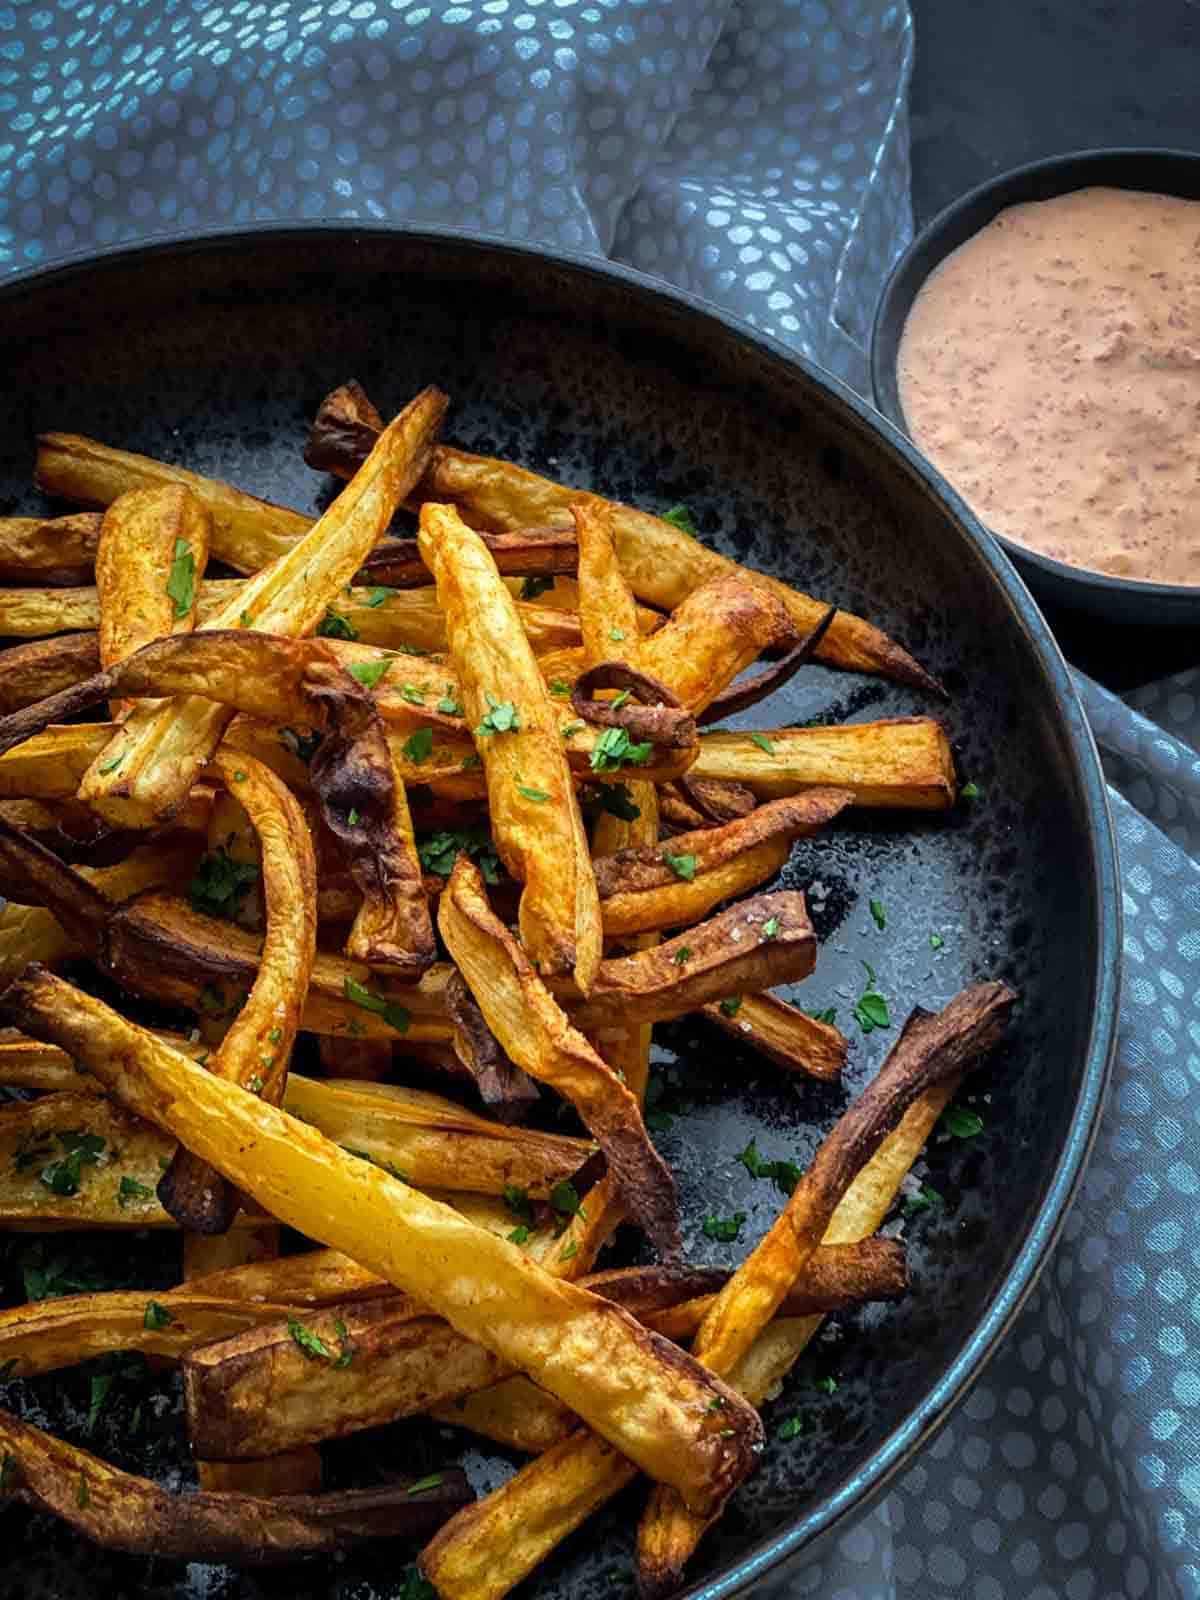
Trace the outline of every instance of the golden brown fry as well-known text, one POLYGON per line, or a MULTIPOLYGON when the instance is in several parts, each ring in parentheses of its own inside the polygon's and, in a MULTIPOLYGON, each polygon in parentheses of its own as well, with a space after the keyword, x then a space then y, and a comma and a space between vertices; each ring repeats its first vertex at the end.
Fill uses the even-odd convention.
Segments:
MULTIPOLYGON (((638 1021, 670 1020, 732 993, 756 992, 810 975, 815 962, 815 940, 802 894, 792 891, 758 895, 738 903, 655 948, 603 961, 589 998, 570 1007, 574 1025, 586 1031, 638 1021)), ((555 983, 556 994, 565 987, 555 983)))
MULTIPOLYGON (((383 531, 425 457, 447 403, 439 392, 429 389, 415 399, 380 436, 378 445, 356 478, 306 536, 275 563, 246 582, 233 603, 204 626, 214 628, 244 626, 260 632, 302 636, 316 627, 328 603, 345 585, 383 531)), ((189 697, 161 707, 139 707, 121 727, 110 746, 84 777, 79 795, 109 821, 144 828, 170 817, 219 743, 232 714, 225 708, 200 697, 189 697)))
POLYGON ((583 993, 590 989, 601 954, 600 911, 587 840, 562 741, 559 719, 518 621, 515 608, 482 541, 449 509, 430 505, 423 508, 419 538, 423 556, 434 573, 467 714, 484 767, 492 833, 505 868, 524 885, 520 907, 520 929, 527 954, 547 974, 572 972, 583 993))
MULTIPOLYGON (((312 842, 305 815, 292 793, 268 768, 248 757, 217 751, 212 766, 246 812, 258 838, 266 923, 259 968, 248 996, 209 1063, 209 1071, 279 1104, 310 978, 316 947, 316 869, 312 842)), ((184 1226, 207 1235, 227 1232, 237 1211, 237 1197, 224 1178, 186 1151, 179 1151, 159 1181, 157 1193, 165 1208, 184 1226)))
POLYGON ((70 633, 11 647, 0 652, 0 715, 7 715, 80 683, 99 670, 98 634, 89 632, 70 633))
POLYGON ((836 1079, 845 1063, 848 1047, 846 1038, 834 1024, 820 1021, 798 1008, 768 993, 729 996, 721 1002, 704 1006, 702 1014, 744 1045, 750 1046, 787 1071, 800 1071, 823 1080, 836 1079))
MULTIPOLYGON (((100 614, 98 635, 101 667, 110 668, 153 640, 176 633, 190 633, 196 624, 198 590, 207 566, 211 520, 199 501, 184 486, 174 484, 122 494, 105 512, 96 555, 95 574, 100 614)), ((117 718, 129 707, 114 701, 113 714, 117 718)))
POLYGON ((699 1513, 711 1511, 749 1470, 762 1429, 754 1412, 669 1343, 649 1334, 618 1309, 538 1269, 519 1248, 339 1148, 291 1116, 206 1073, 149 1034, 47 972, 33 967, 3 994, 3 1009, 16 1026, 85 1058, 90 1068, 129 1109, 162 1122, 182 1142, 215 1165, 281 1222, 339 1248, 409 1292, 506 1361, 530 1374, 649 1473, 669 1481, 699 1513))
POLYGON ((112 737, 114 724, 81 724, 50 727, 0 756, 0 797, 57 800, 74 798, 83 774, 112 737))
POLYGON ((444 1425, 460 1427, 514 1450, 535 1456, 578 1429, 578 1420, 568 1408, 539 1388, 523 1375, 519 1374, 430 1409, 430 1417, 444 1425))
POLYGON ((948 810, 956 801, 954 762, 944 727, 930 718, 900 718, 854 725, 771 730, 757 737, 766 739, 772 750, 764 750, 749 733, 715 731, 701 734, 699 753, 689 776, 694 778, 730 780, 746 785, 762 799, 781 798, 815 785, 834 785, 852 791, 859 806, 931 810, 948 810))
POLYGON ((643 1227, 662 1255, 678 1254, 680 1237, 673 1176, 649 1139, 636 1098, 571 1025, 538 976, 521 945, 490 910, 478 870, 466 855, 460 855, 439 905, 439 930, 493 1033, 509 1057, 532 1077, 550 1085, 571 1102, 605 1153, 610 1174, 629 1215, 643 1227))
POLYGON ((315 519, 261 500, 224 483, 150 458, 115 449, 76 434, 50 433, 39 437, 35 481, 40 490, 54 498, 90 505, 108 506, 125 492, 179 484, 190 490, 212 518, 212 556, 243 572, 254 573, 284 554, 305 536, 315 519))
POLYGON ((87 585, 91 580, 102 518, 97 513, 76 513, 54 518, 24 517, 0 518, 0 584, 22 585, 31 582, 47 586, 87 585))
POLYGON ((303 451, 304 462, 315 470, 351 477, 359 464, 369 453, 383 424, 382 418, 357 380, 351 379, 328 393, 321 402, 310 427, 303 451))
POLYGON ((641 641, 635 597, 623 577, 614 548, 611 513, 604 502, 580 499, 571 505, 578 545, 580 623, 583 637, 582 652, 585 663, 590 667, 609 660, 623 660, 636 667, 640 665, 638 650, 641 641))
POLYGON ((773 878, 787 861, 793 840, 811 835, 845 808, 853 798, 848 791, 824 789, 759 807, 747 817, 720 827, 708 827, 677 837, 668 843, 627 849, 594 862, 606 936, 616 937, 649 930, 688 926, 707 915, 717 905, 773 878))
POLYGON ((37 1509, 55 1514, 99 1545, 141 1554, 182 1560, 259 1565, 293 1561, 302 1556, 343 1549, 367 1540, 418 1535, 429 1531, 472 1497, 464 1476, 456 1470, 439 1474, 437 1485, 390 1484, 383 1488, 343 1491, 326 1495, 284 1495, 274 1498, 206 1492, 174 1495, 148 1480, 117 1470, 90 1454, 0 1411, 0 1453, 7 1464, 5 1491, 37 1509))

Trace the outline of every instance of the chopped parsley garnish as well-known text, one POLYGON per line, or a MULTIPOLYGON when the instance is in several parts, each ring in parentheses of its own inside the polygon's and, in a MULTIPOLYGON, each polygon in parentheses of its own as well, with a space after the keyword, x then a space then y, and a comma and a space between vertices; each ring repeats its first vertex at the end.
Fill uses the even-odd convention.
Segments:
POLYGON ((561 727, 561 737, 565 739, 569 738, 578 733, 584 731, 585 725, 582 721, 573 721, 561 727))
POLYGON ((890 1027, 891 1021, 887 1000, 875 989, 876 975, 870 963, 863 962, 867 976, 867 984, 854 1009, 854 1016, 864 1034, 868 1034, 876 1029, 884 1029, 890 1027))
POLYGON ((240 613, 239 621, 243 628, 250 628, 252 625, 252 619, 251 615, 248 611, 244 610, 240 613))
POLYGON ((132 1202, 153 1198, 154 1190, 130 1176, 122 1176, 119 1183, 117 1196, 119 1208, 125 1209, 132 1202))
POLYGON ((122 765, 125 758, 125 752, 123 752, 101 764, 98 770, 100 774, 105 775, 115 770, 122 765))
POLYGON ((351 1365, 354 1357, 354 1348, 349 1336, 345 1322, 338 1317, 334 1322, 334 1328, 339 1344, 339 1353, 333 1364, 335 1368, 342 1369, 351 1365))
POLYGON ((501 878, 500 864, 491 835, 485 829, 438 832, 418 843, 418 857, 424 871, 448 878, 459 854, 464 852, 476 863, 487 884, 497 884, 501 878))
POLYGON ((208 852, 201 858, 195 874, 186 890, 194 910, 225 920, 235 920, 245 897, 258 881, 259 869, 255 863, 236 861, 224 844, 216 850, 208 852))
POLYGON ((982 791, 978 785, 972 781, 962 786, 959 792, 960 799, 968 801, 973 801, 982 797, 982 791))
POLYGON ((624 641, 626 636, 624 630, 618 627, 612 627, 609 632, 609 641, 618 643, 624 641))
POLYGON ((799 1415, 794 1415, 783 1422, 776 1431, 776 1437, 782 1442, 789 1442, 808 1431, 808 1422, 799 1415))
POLYGON ((578 1243, 571 1240, 561 1253, 560 1259, 565 1261, 573 1258, 578 1252, 578 1243))
POLYGON ((664 849, 663 854, 663 860, 678 877, 686 881, 692 881, 695 877, 697 858, 693 853, 676 855, 664 849))
POLYGON ((558 678, 550 680, 549 691, 553 696, 560 697, 569 697, 572 691, 570 683, 558 678))
POLYGON ((150 1298, 146 1305, 143 1321, 144 1328, 151 1331, 160 1331, 174 1322, 174 1316, 169 1310, 156 1300, 150 1298))
POLYGON ((331 607, 328 607, 324 616, 316 629, 316 634, 320 636, 349 641, 358 640, 358 633, 348 618, 331 607))
POLYGON ((22 1263, 22 1280, 26 1301, 37 1301, 71 1294, 95 1292, 107 1286, 103 1278, 96 1274, 76 1268, 67 1257, 56 1255, 47 1263, 44 1258, 44 1247, 39 1240, 33 1246, 28 1256, 22 1263))
POLYGON ((771 1179, 784 1196, 790 1196, 801 1176, 801 1170, 795 1163, 785 1160, 765 1161, 757 1151, 756 1142, 753 1138, 745 1149, 736 1157, 754 1179, 771 1179))
POLYGON ((619 727, 611 727, 603 730, 597 739, 591 754, 590 763, 592 770, 599 771, 614 770, 625 764, 634 765, 645 765, 653 754, 653 744, 649 741, 637 743, 632 742, 626 729, 619 727))
POLYGON ((629 822, 639 819, 642 810, 632 799, 628 786, 622 783, 599 785, 599 802, 601 809, 623 821, 629 822))
POLYGON ((427 1476, 410 1485, 406 1492, 410 1496, 422 1493, 441 1486, 444 1480, 442 1473, 435 1473, 427 1476))
POLYGON ((747 1215, 740 1211, 729 1218, 721 1218, 711 1215, 705 1218, 703 1225, 703 1231, 706 1237, 721 1242, 732 1242, 737 1240, 747 1215))
POLYGON ((378 608, 393 595, 398 592, 394 587, 379 585, 369 588, 364 601, 365 605, 370 608, 378 608))
POLYGON ((191 608, 195 594, 195 581, 196 561, 190 542, 178 538, 175 542, 172 564, 166 585, 166 593, 174 603, 174 615, 177 620, 186 616, 191 608))
POLYGON ((254 1074, 247 1082, 247 1091, 253 1094, 260 1094, 264 1086, 264 1080, 262 1076, 258 1074, 254 1074))
POLYGON ((454 696, 454 685, 447 685, 444 695, 437 703, 436 710, 445 715, 461 716, 464 708, 454 696))
POLYGON ((806 1010, 804 1014, 816 1021, 832 1025, 835 1021, 837 1012, 835 1006, 822 1009, 806 1010))
POLYGON ((347 815, 347 825, 352 828, 356 827, 360 821, 360 815, 356 808, 351 808, 347 815))
POLYGON ((500 702, 488 692, 486 698, 490 708, 480 722, 476 730, 477 736, 488 736, 501 733, 520 731, 520 718, 516 706, 511 702, 500 702))
POLYGON ((287 1323, 288 1332, 296 1344, 309 1359, 321 1358, 330 1361, 335 1359, 329 1347, 321 1337, 296 1318, 289 1317, 287 1323))
POLYGON ((535 1224, 533 1208, 526 1189, 508 1184, 503 1190, 502 1197, 510 1212, 522 1222, 528 1230, 535 1224))
POLYGON ((555 584, 555 575, 530 575, 525 578, 520 593, 520 598, 525 601, 534 601, 542 594, 554 588, 555 584))
POLYGON ((618 709, 624 706, 628 702, 631 697, 631 690, 627 688, 622 690, 615 696, 611 702, 612 709, 618 709))
POLYGON ((777 937, 781 928, 781 921, 777 915, 773 915, 763 924, 760 942, 769 942, 777 937))
POLYGON ((905 1198, 902 1209, 905 1218, 911 1218, 942 1203, 943 1196, 930 1185, 922 1183, 919 1191, 905 1198))
POLYGON ((392 663, 389 659, 349 663, 348 671, 353 678, 369 690, 374 689, 389 670, 392 663))
POLYGON ((416 730, 407 738, 402 746, 402 753, 406 759, 415 764, 421 764, 428 759, 433 747, 433 730, 429 727, 423 727, 416 730))
POLYGON ((690 508, 682 504, 677 504, 662 514, 661 520, 670 523, 679 529, 695 537, 697 531, 690 508))
POLYGON ((736 1016, 742 1005, 742 995, 733 995, 722 1000, 719 1005, 719 1009, 726 1017, 731 1018, 736 1016))
POLYGON ((511 1242, 522 1247, 527 1242, 531 1235, 531 1230, 529 1226, 521 1224, 506 1236, 510 1243, 511 1242))
POLYGON ((929 941, 931 949, 935 951, 941 950, 944 946, 945 941, 942 936, 936 933, 931 933, 929 941))
POLYGON ((367 988, 349 976, 344 979, 344 993, 347 1000, 362 1009, 381 1016, 387 1024, 401 1034, 408 1032, 411 1016, 408 1010, 371 993, 367 988))
POLYGON ((551 1189, 549 1196, 549 1202, 553 1210, 561 1217, 565 1219, 578 1214, 581 1210, 581 1202, 574 1184, 569 1180, 562 1180, 551 1189))
POLYGON ((877 899, 870 899, 869 904, 870 913, 878 929, 882 932, 886 927, 886 909, 883 903, 877 899))
POLYGON ((680 966, 686 964, 691 958, 693 954, 691 947, 685 945, 680 948, 673 957, 673 963, 680 966))
POLYGON ((771 741, 765 734, 758 732, 751 733, 751 742, 764 751, 768 755, 774 756, 775 750, 771 741))
POLYGON ((519 794, 532 802, 539 804, 545 803, 550 797, 547 792, 517 782, 516 787, 519 794))
POLYGON ((268 1037, 270 1043, 277 1044, 282 1040, 282 1028, 276 1027, 269 1032, 268 1037))
POLYGON ((238 783, 246 782, 247 777, 246 771, 241 770, 236 770, 234 774, 234 781, 238 783))
MULTIPOLYGON (((410 1181, 409 1176, 397 1166, 383 1158, 372 1154, 365 1150, 344 1145, 340 1147, 350 1154, 370 1164, 379 1168, 398 1180, 406 1183, 410 1181)), ((356 1031, 352 1026, 351 1033, 356 1031)))
POLYGON ((831 1376, 825 1376, 816 1380, 814 1384, 815 1388, 823 1393, 831 1395, 837 1392, 838 1386, 837 1380, 831 1376))
POLYGON ((40 1182, 59 1196, 72 1197, 78 1194, 83 1166, 99 1164, 105 1148, 105 1140, 98 1135, 81 1130, 66 1130, 57 1134, 58 1142, 67 1153, 62 1160, 45 1167, 40 1174, 40 1182))
POLYGON ((323 736, 319 731, 302 734, 290 727, 285 727, 280 730, 279 736, 282 746, 305 764, 309 764, 323 740, 323 736))
POLYGON ((401 687, 401 696, 408 703, 424 707, 425 701, 425 693, 416 686, 410 683, 404 683, 401 687))
POLYGON ((984 1129, 984 1123, 980 1115, 972 1110, 952 1104, 942 1115, 941 1124, 944 1129, 955 1138, 966 1139, 976 1136, 984 1129))

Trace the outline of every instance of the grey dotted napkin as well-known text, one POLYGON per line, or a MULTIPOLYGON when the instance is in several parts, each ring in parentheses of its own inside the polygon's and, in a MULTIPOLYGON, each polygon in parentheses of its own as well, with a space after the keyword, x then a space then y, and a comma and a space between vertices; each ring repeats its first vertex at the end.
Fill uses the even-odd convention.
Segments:
MULTIPOLYGON (((0 270, 12 271, 121 240, 212 225, 331 216, 453 223, 615 257, 715 300, 865 389, 868 323, 886 270, 910 234, 906 92, 914 38, 907 7, 879 0, 482 0, 426 5, 390 0, 20 0, 0 5, 0 270)), ((1126 898, 1126 975, 1117 1081, 1091 1169, 1052 1266, 976 1390, 885 1500, 811 1561, 759 1591, 832 1600, 1133 1600, 1145 1594, 1200 1600, 1200 876, 1200 761, 1192 747, 1200 682, 1187 676, 1129 708, 1093 685, 1080 684, 1112 779, 1126 898)))

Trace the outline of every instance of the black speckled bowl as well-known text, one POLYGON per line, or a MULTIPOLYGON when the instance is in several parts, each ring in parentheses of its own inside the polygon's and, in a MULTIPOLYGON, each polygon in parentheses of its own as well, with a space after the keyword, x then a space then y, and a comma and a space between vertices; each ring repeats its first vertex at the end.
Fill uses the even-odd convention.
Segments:
MULTIPOLYGON (((1041 160, 989 179, 948 206, 921 231, 895 265, 877 307, 871 342, 872 387, 876 406, 897 428, 907 431, 898 391, 897 356, 905 322, 922 285, 943 260, 1011 205, 1054 198, 1089 186, 1107 186, 1200 200, 1200 153, 1154 148, 1119 148, 1077 152, 1041 160)), ((1118 578, 1067 564, 994 534, 1037 597, 1106 622, 1141 625, 1200 626, 1200 587, 1118 578)))
MULTIPOLYGON (((1074 1188, 1096 1124, 1113 1044, 1119 928, 1114 853, 1098 759, 1059 652, 1013 570, 902 436, 832 380, 741 324, 634 273, 452 233, 408 235, 341 224, 166 242, 30 275, 0 286, 0 497, 6 514, 40 505, 28 486, 36 430, 68 428, 181 462, 306 509, 319 504, 330 486, 303 466, 299 452, 314 405, 334 383, 354 374, 387 411, 429 381, 452 394, 450 437, 656 509, 686 501, 706 540, 878 621, 948 684, 948 707, 882 681, 810 669, 747 720, 760 725, 931 712, 946 716, 962 766, 982 797, 945 817, 862 813, 795 850, 784 881, 808 888, 823 949, 801 1003, 836 1011, 853 1044, 843 1087, 791 1080, 696 1020, 657 1030, 659 1069, 677 1080, 674 1121, 657 1136, 678 1175, 689 1252, 727 1262, 737 1251, 703 1236, 706 1215, 746 1212, 741 1249, 768 1226, 780 1197, 735 1160, 752 1135, 764 1155, 805 1161, 852 1094, 876 1071, 896 1028, 862 1035, 852 1016, 869 961, 897 1020, 916 1002, 935 1007, 971 978, 1006 976, 1024 995, 1011 1044, 977 1081, 987 1127, 976 1139, 931 1143, 925 1173, 946 1201, 907 1224, 914 1288, 904 1303, 842 1319, 839 1338, 812 1351, 767 1413, 768 1451, 692 1567, 693 1595, 763 1594, 766 1577, 875 1495, 965 1392, 1037 1277, 1074 1188), (776 1438, 779 1421, 800 1409, 812 1430, 786 1444, 776 1438), (836 1395, 813 1389, 816 1373, 837 1374, 836 1395), (885 906, 886 929, 878 929, 867 900, 885 906)), ((405 1554, 392 1548, 275 1575, 229 1575, 102 1554, 50 1521, 10 1510, 0 1596, 300 1596, 396 1600, 405 1554)), ((582 1600, 628 1592, 639 1489, 591 1520, 523 1590, 544 1600, 582 1600)), ((176 1482, 183 1464, 171 1381, 120 1379, 90 1441, 113 1460, 176 1482)), ((403 1423, 328 1451, 331 1482, 401 1464, 427 1469, 460 1457, 481 1490, 511 1470, 503 1453, 430 1426, 403 1423)), ((7 1402, 84 1441, 89 1374, 77 1371, 7 1388, 7 1402)), ((142 1282, 170 1274, 175 1244, 147 1243, 142 1282)), ((24 1242, 10 1241, 4 1291, 18 1299, 24 1242)), ((142 1258, 121 1239, 110 1254, 122 1269, 142 1258)))

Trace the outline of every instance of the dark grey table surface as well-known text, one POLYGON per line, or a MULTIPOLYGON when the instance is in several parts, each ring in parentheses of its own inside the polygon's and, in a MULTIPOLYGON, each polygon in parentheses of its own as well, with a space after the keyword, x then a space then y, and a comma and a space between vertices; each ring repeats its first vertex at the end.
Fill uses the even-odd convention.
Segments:
MULTIPOLYGON (((975 0, 910 0, 916 27, 916 64, 911 96, 914 210, 918 228, 966 190, 1009 168, 1044 156, 1107 145, 1156 145, 1200 150, 1200 0, 1006 0, 986 6, 975 0)), ((1200 663, 1200 629, 1113 629, 1046 606, 1045 611, 1069 659, 1114 690, 1129 688, 1200 663)))

